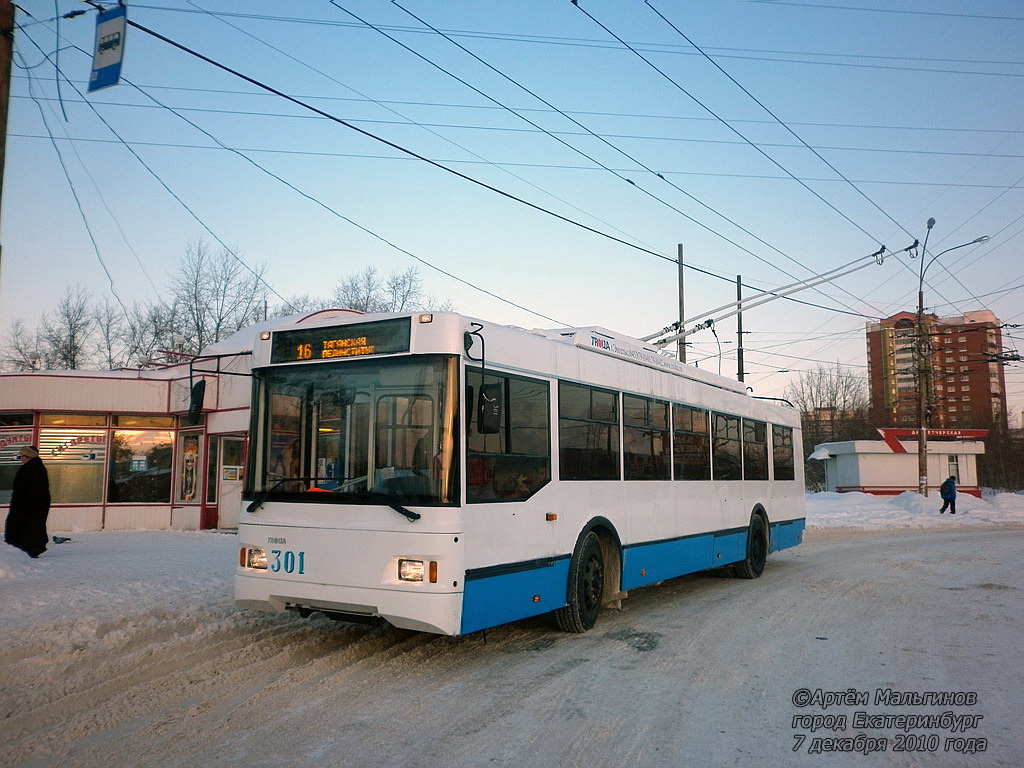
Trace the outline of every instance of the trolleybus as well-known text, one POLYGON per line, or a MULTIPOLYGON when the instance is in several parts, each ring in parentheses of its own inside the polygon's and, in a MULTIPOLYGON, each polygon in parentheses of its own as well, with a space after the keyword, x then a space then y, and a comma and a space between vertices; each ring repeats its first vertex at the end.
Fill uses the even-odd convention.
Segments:
POLYGON ((253 352, 252 430, 239 535, 235 596, 238 607, 275 612, 322 613, 339 620, 388 622, 397 627, 452 636, 550 612, 566 632, 591 629, 602 607, 622 600, 631 589, 702 570, 727 567, 744 579, 761 575, 768 553, 800 544, 804 531, 802 452, 798 412, 779 402, 753 398, 742 384, 664 356, 655 348, 600 328, 524 330, 446 313, 295 317, 260 335, 253 352))

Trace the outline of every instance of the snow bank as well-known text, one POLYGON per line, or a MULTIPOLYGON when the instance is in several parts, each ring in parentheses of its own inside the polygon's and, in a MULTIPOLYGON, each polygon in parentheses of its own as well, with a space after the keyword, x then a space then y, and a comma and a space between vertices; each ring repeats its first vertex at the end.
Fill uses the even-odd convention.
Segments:
POLYGON ((1003 525, 1024 525, 1024 494, 993 494, 981 499, 960 493, 956 501, 957 515, 940 514, 941 500, 936 494, 926 498, 915 492, 906 492, 894 497, 883 497, 860 493, 821 493, 807 494, 807 525, 813 527, 866 529, 956 527, 1003 525))

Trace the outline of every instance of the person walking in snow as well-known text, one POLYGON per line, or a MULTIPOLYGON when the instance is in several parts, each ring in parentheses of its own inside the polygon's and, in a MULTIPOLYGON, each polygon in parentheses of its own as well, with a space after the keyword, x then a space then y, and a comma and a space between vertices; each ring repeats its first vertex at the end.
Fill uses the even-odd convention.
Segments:
POLYGON ((46 522, 51 501, 48 480, 48 474, 36 448, 32 446, 23 446, 18 453, 22 463, 13 480, 9 511, 5 522, 5 542, 22 550, 35 559, 46 550, 47 540, 46 522))
POLYGON ((954 476, 951 476, 940 485, 940 495, 943 500, 943 505, 939 513, 944 513, 948 508, 951 514, 956 514, 955 504, 956 496, 956 480, 954 476))

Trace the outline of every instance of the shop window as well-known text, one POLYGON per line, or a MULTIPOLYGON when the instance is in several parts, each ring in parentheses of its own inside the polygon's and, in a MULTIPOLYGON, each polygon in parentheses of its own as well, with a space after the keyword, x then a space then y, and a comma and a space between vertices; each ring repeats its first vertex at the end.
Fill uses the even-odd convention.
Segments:
POLYGON ((33 444, 33 432, 31 428, 31 415, 29 414, 28 428, 12 428, 0 429, 0 505, 9 504, 14 476, 21 465, 19 455, 20 447, 33 444))
POLYGON ((0 416, 0 428, 4 427, 33 426, 33 414, 29 413, 2 413, 0 416))
POLYGON ((102 502, 107 454, 108 431, 104 429, 83 429, 69 428, 65 429, 41 428, 39 435, 39 450, 48 472, 52 504, 98 503, 102 502))
POLYGON ((173 432, 157 430, 117 430, 112 433, 112 444, 109 468, 108 503, 169 503, 171 499, 171 472, 173 441, 173 432))
POLYGON ((173 428, 175 424, 175 417, 171 416, 161 416, 127 415, 119 414, 112 417, 112 425, 124 428, 173 428))
POLYGON ((103 427, 107 426, 107 415, 85 414, 42 414, 40 423, 44 426, 85 427, 103 427))
POLYGON ((212 438, 209 442, 209 448, 207 462, 207 493, 206 500, 208 504, 216 504, 218 500, 217 498, 218 458, 218 440, 212 438))

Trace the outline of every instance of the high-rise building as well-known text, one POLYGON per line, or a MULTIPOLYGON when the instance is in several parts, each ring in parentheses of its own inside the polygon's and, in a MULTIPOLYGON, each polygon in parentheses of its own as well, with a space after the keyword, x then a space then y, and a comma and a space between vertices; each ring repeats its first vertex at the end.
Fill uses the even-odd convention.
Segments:
POLYGON ((927 313, 923 318, 923 344, 917 325, 917 315, 913 312, 902 312, 876 323, 867 323, 867 354, 870 384, 872 420, 879 426, 918 427, 918 362, 922 353, 930 359, 925 367, 925 388, 928 426, 934 428, 981 428, 1005 430, 1007 426, 1006 395, 1003 367, 998 358, 1003 348, 1000 322, 991 311, 983 310, 945 319, 927 313))

